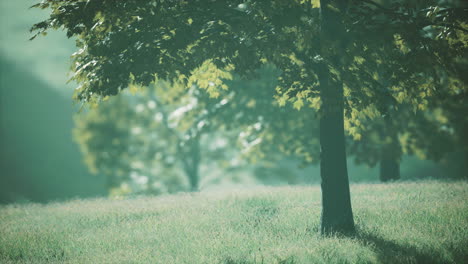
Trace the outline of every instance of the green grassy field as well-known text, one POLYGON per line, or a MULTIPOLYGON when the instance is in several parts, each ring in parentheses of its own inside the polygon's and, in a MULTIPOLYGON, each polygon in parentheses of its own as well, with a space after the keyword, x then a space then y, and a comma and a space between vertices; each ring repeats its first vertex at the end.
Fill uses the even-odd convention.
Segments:
POLYGON ((352 185, 352 197, 356 223, 359 231, 355 237, 320 237, 318 233, 320 210, 320 186, 302 187, 269 187, 238 190, 175 195, 152 198, 138 198, 123 200, 81 200, 43 205, 36 204, 0 206, 0 263, 265 263, 463 263, 468 260, 468 183, 463 181, 455 182, 420 182, 384 184, 364 184, 352 185))

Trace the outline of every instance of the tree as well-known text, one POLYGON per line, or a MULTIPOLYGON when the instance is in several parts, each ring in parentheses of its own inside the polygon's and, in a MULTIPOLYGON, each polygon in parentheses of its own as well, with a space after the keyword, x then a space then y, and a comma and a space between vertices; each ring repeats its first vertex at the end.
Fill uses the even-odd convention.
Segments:
MULTIPOLYGON (((448 40, 456 37, 458 31, 464 30, 459 9, 417 9, 412 6, 393 5, 389 9, 371 1, 326 0, 316 1, 293 0, 257 1, 149 1, 143 2, 135 0, 117 2, 108 0, 66 1, 47 0, 34 6, 42 8, 51 8, 50 18, 33 26, 32 30, 42 33, 51 28, 65 28, 69 37, 76 37, 79 50, 73 57, 73 79, 80 83, 76 98, 86 102, 99 100, 107 96, 116 94, 133 83, 147 86, 155 77, 204 89, 213 96, 219 96, 219 90, 228 89, 225 83, 230 71, 246 77, 267 63, 275 65, 281 72, 277 92, 279 105, 289 102, 299 109, 308 103, 320 108, 320 130, 322 194, 322 233, 354 233, 354 223, 351 208, 344 139, 343 112, 350 114, 373 105, 381 110, 394 101, 390 99, 397 90, 386 89, 376 82, 376 67, 383 68, 391 87, 396 87, 414 98, 421 92, 419 84, 422 78, 418 74, 428 72, 428 68, 420 64, 436 64, 445 68, 449 66, 443 58, 460 55, 460 46, 449 48, 448 40), (440 38, 428 40, 419 34, 426 26, 442 34, 440 38), (384 65, 381 59, 392 56, 390 65, 384 65), (437 59, 425 55, 438 54, 437 59)), ((439 76, 435 76, 431 84, 435 85, 439 76)))
POLYGON ((419 111, 415 112, 404 105, 399 105, 398 110, 392 110, 383 117, 378 117, 371 120, 360 120, 363 126, 353 132, 359 136, 359 140, 351 139, 348 142, 348 146, 349 154, 353 155, 356 163, 361 164, 363 163, 371 167, 378 165, 380 166, 379 173, 379 179, 383 182, 400 179, 400 162, 403 154, 410 155, 414 155, 421 159, 427 159, 435 161, 439 161, 446 153, 450 152, 454 137, 443 127, 447 125, 438 109, 419 111))
POLYGON ((463 68, 466 68, 467 47, 466 7, 459 1, 415 1, 407 0, 392 4, 392 1, 381 1, 382 4, 373 3, 388 15, 392 15, 396 20, 400 19, 394 11, 403 5, 414 16, 415 24, 419 24, 420 31, 413 36, 406 36, 397 42, 398 47, 397 52, 390 50, 386 51, 385 63, 391 65, 400 65, 403 59, 399 57, 400 50, 409 61, 413 61, 419 64, 407 73, 401 72, 404 81, 395 85, 394 69, 388 75, 388 71, 377 67, 378 81, 383 89, 396 91, 391 99, 396 101, 389 104, 383 104, 378 112, 383 113, 383 117, 369 118, 364 115, 350 120, 351 134, 356 140, 351 143, 350 152, 354 154, 357 162, 364 162, 372 166, 379 162, 381 167, 380 178, 385 181, 399 178, 399 163, 402 154, 415 154, 422 158, 438 161, 442 160, 446 154, 453 151, 455 136, 450 131, 451 126, 463 123, 459 121, 449 124, 446 114, 449 105, 461 105, 454 97, 462 98, 467 89, 463 83, 463 68), (426 20, 418 20, 418 13, 426 12, 426 20), (458 20, 460 27, 450 24, 458 20), (421 93, 411 95, 411 91, 421 93), (418 87, 412 90, 409 86, 418 87))
POLYGON ((226 108, 227 100, 204 98, 206 94, 193 89, 189 92, 185 92, 185 87, 177 87, 171 86, 166 82, 158 81, 147 87, 131 86, 134 94, 122 93, 91 108, 85 113, 81 113, 76 116, 75 138, 80 145, 87 165, 94 173, 98 172, 106 176, 109 188, 123 186, 134 185, 132 192, 142 191, 148 193, 173 192, 185 189, 184 182, 188 182, 189 190, 198 191, 200 180, 200 165, 215 167, 217 162, 228 162, 238 155, 232 146, 235 139, 234 133, 238 134, 238 129, 223 133, 223 127, 219 125, 213 115, 222 111, 226 108), (204 104, 212 104, 208 107, 204 104))

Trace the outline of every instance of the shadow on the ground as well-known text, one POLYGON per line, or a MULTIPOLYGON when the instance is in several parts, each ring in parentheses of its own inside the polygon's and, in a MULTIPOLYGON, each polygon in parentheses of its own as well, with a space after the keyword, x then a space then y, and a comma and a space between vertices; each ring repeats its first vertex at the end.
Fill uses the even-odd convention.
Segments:
POLYGON ((467 256, 462 252, 452 252, 453 259, 446 255, 444 257, 443 252, 433 251, 430 249, 421 249, 411 245, 401 245, 395 242, 374 234, 366 232, 360 232, 354 237, 364 244, 371 246, 377 254, 380 263, 419 263, 423 264, 442 263, 446 263, 454 261, 462 263, 467 256))

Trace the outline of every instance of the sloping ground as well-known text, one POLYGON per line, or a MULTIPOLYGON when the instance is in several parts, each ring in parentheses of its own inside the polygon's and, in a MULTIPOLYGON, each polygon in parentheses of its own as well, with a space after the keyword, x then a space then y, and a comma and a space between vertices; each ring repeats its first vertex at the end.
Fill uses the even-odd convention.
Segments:
POLYGON ((81 200, 45 205, 11 205, 0 207, 0 263, 333 263, 462 263, 468 259, 468 182, 425 182, 378 184, 361 184, 352 186, 353 205, 359 234, 352 238, 323 238, 318 235, 320 208, 320 191, 319 186, 263 188, 175 195, 152 198, 139 198, 124 200, 81 200))
POLYGON ((36 78, 26 69, 15 63, 0 56, 0 203, 5 203, 23 200, 28 200, 36 202, 44 202, 75 197, 94 197, 106 194, 105 185, 103 179, 89 174, 83 162, 78 148, 72 139, 73 116, 74 110, 71 100, 63 97, 36 78))

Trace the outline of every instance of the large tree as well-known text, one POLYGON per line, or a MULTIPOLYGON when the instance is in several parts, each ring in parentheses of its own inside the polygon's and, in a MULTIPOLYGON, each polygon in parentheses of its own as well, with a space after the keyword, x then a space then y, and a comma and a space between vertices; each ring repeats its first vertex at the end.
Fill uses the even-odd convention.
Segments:
MULTIPOLYGON (((178 1, 140 1, 136 0, 122 1, 99 0, 73 1, 46 0, 35 6, 52 9, 50 18, 33 26, 32 31, 44 32, 51 28, 64 28, 69 37, 76 37, 78 50, 73 56, 73 79, 80 83, 76 98, 86 102, 99 100, 107 96, 116 94, 133 82, 146 87, 155 77, 204 89, 214 97, 219 96, 219 90, 228 89, 224 81, 231 71, 243 76, 250 76, 257 69, 268 63, 275 65, 281 72, 276 94, 279 104, 291 102, 297 109, 309 104, 320 109, 320 130, 322 194, 322 233, 327 234, 334 232, 347 233, 355 232, 351 207, 344 138, 343 111, 351 113, 375 104, 380 112, 392 101, 388 99, 397 91, 383 87, 377 81, 378 77, 377 68, 385 73, 391 87, 397 87, 415 99, 421 92, 420 85, 410 86, 421 78, 418 74, 429 71, 419 64, 434 63, 443 67, 449 67, 442 58, 449 56, 461 56, 457 52, 460 47, 445 50, 449 38, 456 38, 457 31, 464 28, 457 9, 439 9, 432 7, 426 10, 409 5, 384 7, 373 1, 325 0, 317 1, 298 0, 250 1, 214 1, 210 0, 178 1), (426 39, 419 33, 428 27, 442 36, 437 39, 426 39), (392 64, 387 65, 381 60, 392 53, 392 64), (437 59, 424 57, 424 55, 438 53, 437 59)), ((435 74, 433 84, 439 79, 435 74)))

